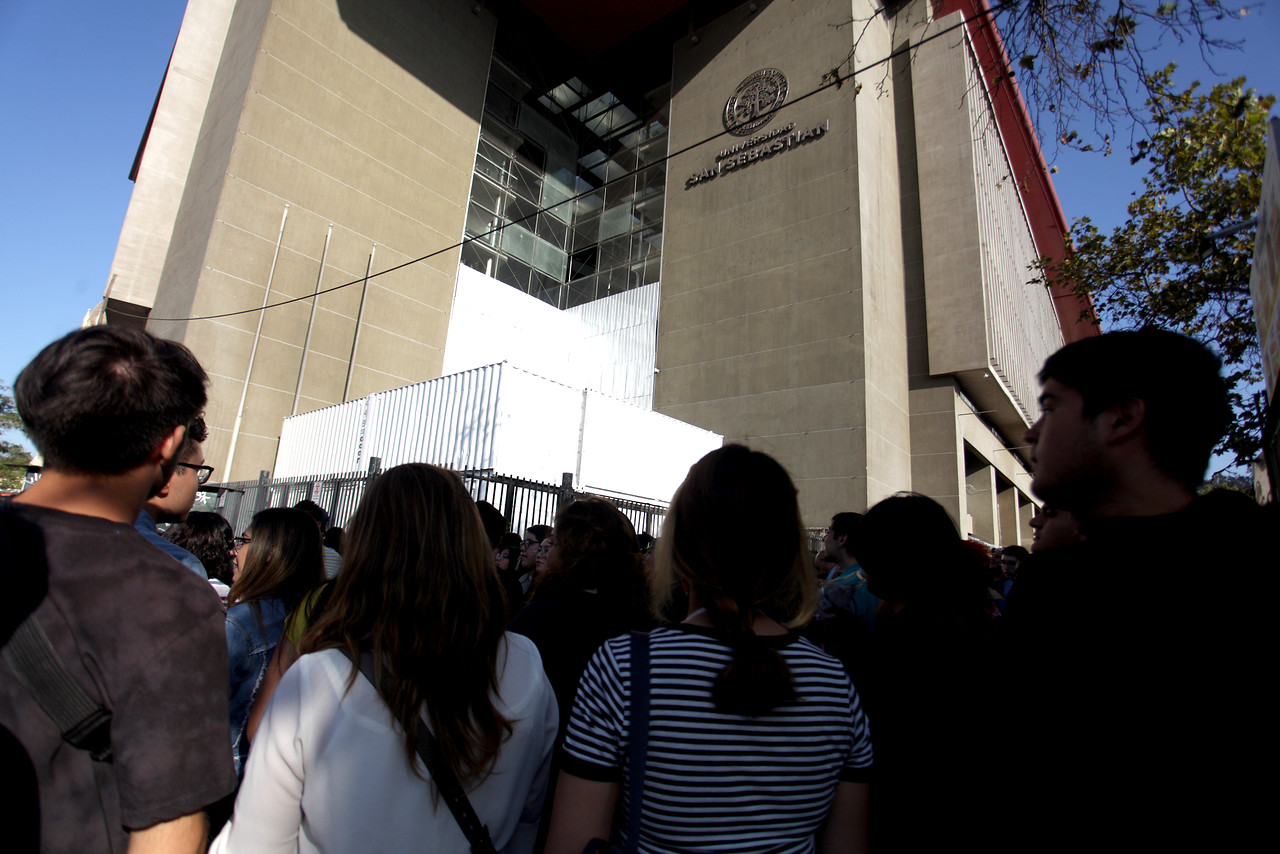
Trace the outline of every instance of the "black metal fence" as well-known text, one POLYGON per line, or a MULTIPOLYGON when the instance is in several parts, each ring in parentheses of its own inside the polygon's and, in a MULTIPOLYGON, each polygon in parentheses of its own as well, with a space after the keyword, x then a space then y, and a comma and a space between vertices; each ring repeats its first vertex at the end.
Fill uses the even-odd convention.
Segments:
MULTIPOLYGON (((243 532, 256 512, 269 507, 287 507, 305 499, 314 501, 328 512, 331 526, 345 526, 369 484, 381 473, 381 461, 374 457, 367 471, 275 478, 265 471, 255 480, 220 484, 207 489, 199 508, 220 513, 229 521, 237 534, 243 532)), ((573 490, 571 474, 564 473, 561 484, 544 483, 486 471, 465 471, 459 473, 473 498, 490 502, 502 513, 509 531, 521 532, 534 524, 552 524, 559 507, 575 499, 598 494, 573 490)), ((637 533, 659 534, 667 509, 665 505, 606 495, 597 495, 610 501, 631 520, 637 533)))

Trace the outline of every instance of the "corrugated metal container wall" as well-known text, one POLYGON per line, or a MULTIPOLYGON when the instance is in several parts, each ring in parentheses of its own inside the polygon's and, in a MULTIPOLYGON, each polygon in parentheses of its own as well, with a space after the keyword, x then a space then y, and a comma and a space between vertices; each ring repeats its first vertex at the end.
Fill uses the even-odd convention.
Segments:
POLYGON ((279 448, 273 474, 277 477, 289 477, 314 474, 361 470, 367 464, 361 453, 361 439, 369 399, 360 399, 310 412, 304 415, 285 419, 282 426, 279 448))
POLYGON ((280 477, 315 476, 339 471, 366 471, 371 457, 379 457, 383 469, 408 462, 428 462, 462 471, 485 470, 535 481, 558 483, 563 472, 573 473, 576 484, 611 493, 667 501, 694 461, 723 442, 720 436, 673 419, 600 394, 569 387, 506 364, 496 364, 372 395, 366 399, 285 419, 276 475, 280 477))
POLYGON ((581 385, 606 395, 645 409, 652 409, 654 370, 656 362, 656 335, 660 298, 660 284, 654 283, 642 287, 570 308, 565 313, 580 320, 584 343, 593 355, 593 361, 580 365, 581 385))
POLYGON ((372 395, 369 399, 369 418, 365 429, 363 465, 372 457, 381 457, 383 469, 408 462, 426 462, 461 470, 492 468, 493 440, 502 365, 484 367, 372 395))

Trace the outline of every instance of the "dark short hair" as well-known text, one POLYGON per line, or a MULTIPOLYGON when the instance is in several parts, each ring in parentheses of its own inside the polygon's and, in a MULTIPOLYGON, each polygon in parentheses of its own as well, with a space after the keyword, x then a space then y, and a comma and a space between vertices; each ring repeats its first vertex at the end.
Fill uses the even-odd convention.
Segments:
POLYGON ((988 601, 986 590, 987 563, 964 543, 953 520, 938 502, 922 494, 901 492, 882 500, 868 510, 855 545, 855 556, 865 573, 872 593, 884 599, 957 605, 973 614, 983 614, 988 601))
POLYGON ((191 456, 197 446, 205 442, 208 436, 207 426, 202 416, 197 416, 187 427, 183 443, 177 458, 181 462, 191 456))
POLYGON ((234 562, 232 555, 234 540, 233 531, 229 522, 219 514, 210 512, 192 511, 184 522, 171 525, 162 536, 167 540, 189 551, 199 559, 211 578, 217 578, 229 586, 233 581, 234 562))
POLYGON ((1025 548, 1019 545, 1010 545, 1002 548, 1002 557, 1013 557, 1021 561, 1029 557, 1029 551, 1025 548))
POLYGON ((1049 357, 1039 375, 1041 384, 1052 378, 1081 394, 1085 416, 1090 418, 1131 399, 1141 399, 1145 405, 1146 448, 1157 468, 1193 489, 1201 483, 1213 451, 1233 418, 1227 386, 1220 374, 1221 360, 1197 340, 1171 331, 1151 328, 1134 331, 1113 332, 1068 344, 1049 357))
POLYGON ((501 512, 489 502, 481 500, 476 502, 476 506, 481 518, 484 529, 492 548, 496 551, 499 538, 506 532, 506 522, 501 512))
POLYGON ((176 427, 190 425, 205 407, 207 376, 192 353, 183 345, 140 330, 116 326, 98 326, 74 331, 44 348, 19 375, 14 386, 15 401, 26 430, 36 444, 49 468, 111 474, 122 473, 143 463, 176 427))
POLYGON ((292 509, 301 511, 309 516, 319 527, 322 533, 328 530, 329 517, 327 512, 315 502, 308 499, 305 499, 293 505, 292 509))
POLYGON ((539 543, 551 535, 553 528, 549 525, 539 524, 528 526, 526 530, 527 533, 532 533, 539 543))
POLYGON ((851 552, 854 539, 863 518, 863 514, 852 512, 841 512, 834 515, 831 520, 830 529, 834 537, 843 536, 847 538, 845 548, 851 552))

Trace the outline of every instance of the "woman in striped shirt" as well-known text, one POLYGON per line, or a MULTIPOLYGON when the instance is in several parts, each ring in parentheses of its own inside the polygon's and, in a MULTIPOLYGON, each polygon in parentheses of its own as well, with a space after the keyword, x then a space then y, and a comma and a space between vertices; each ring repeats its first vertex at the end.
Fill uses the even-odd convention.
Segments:
POLYGON ((734 444, 710 453, 695 465, 672 501, 651 586, 659 596, 671 592, 673 576, 689 593, 689 614, 680 624, 655 630, 649 637, 649 727, 641 793, 641 827, 611 827, 619 797, 627 814, 632 796, 629 763, 632 675, 629 637, 606 642, 593 657, 581 681, 571 717, 546 851, 550 854, 579 854, 592 838, 610 838, 616 849, 643 852, 858 852, 865 851, 867 784, 872 749, 858 697, 840 665, 793 631, 813 613, 815 593, 794 487, 782 466, 766 455, 734 444), (740 540, 742 530, 756 531, 748 556, 728 544, 740 540))

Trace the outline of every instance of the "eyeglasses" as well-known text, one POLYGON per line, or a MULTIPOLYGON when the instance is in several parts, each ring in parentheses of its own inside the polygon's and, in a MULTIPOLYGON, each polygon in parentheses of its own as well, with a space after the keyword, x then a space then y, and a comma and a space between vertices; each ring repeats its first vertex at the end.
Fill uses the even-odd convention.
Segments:
POLYGON ((245 536, 239 536, 233 538, 234 547, 238 549, 250 543, 252 538, 245 536))
POLYGON ((202 485, 208 482, 214 470, 213 466, 191 464, 180 461, 177 465, 195 471, 198 483, 202 485))

